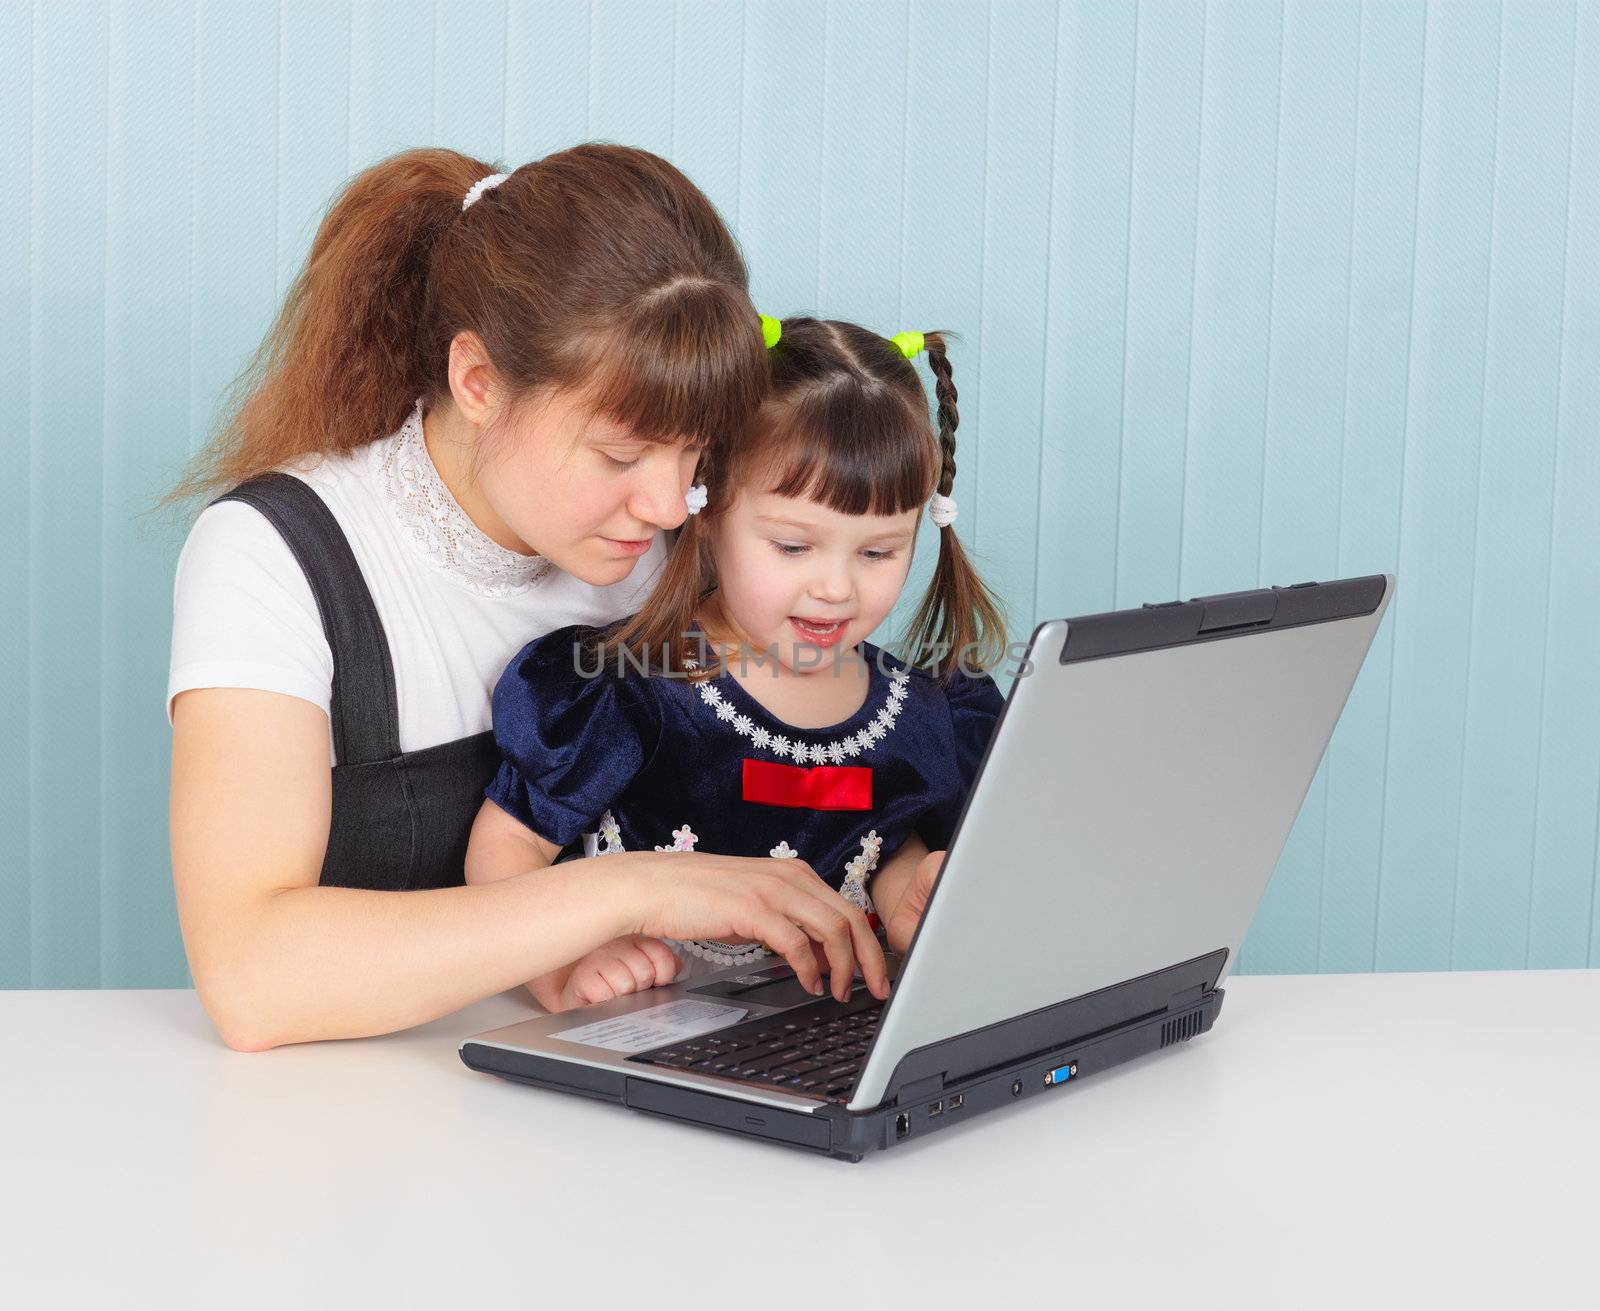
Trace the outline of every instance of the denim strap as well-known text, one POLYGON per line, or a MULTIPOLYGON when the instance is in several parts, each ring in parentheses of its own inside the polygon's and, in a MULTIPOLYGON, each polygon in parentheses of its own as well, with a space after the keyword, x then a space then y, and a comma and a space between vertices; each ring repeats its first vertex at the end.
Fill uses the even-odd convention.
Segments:
POLYGON ((400 755, 396 686, 389 645, 372 597, 346 537, 323 499, 304 480, 276 471, 252 479, 217 499, 248 504, 263 514, 289 546, 313 591, 333 660, 330 715, 336 764, 357 765, 388 760, 400 755))

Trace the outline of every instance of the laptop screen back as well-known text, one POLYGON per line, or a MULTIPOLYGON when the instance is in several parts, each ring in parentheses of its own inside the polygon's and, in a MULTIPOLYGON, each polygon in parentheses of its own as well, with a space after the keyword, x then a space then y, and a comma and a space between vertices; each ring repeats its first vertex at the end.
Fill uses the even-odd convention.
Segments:
POLYGON ((1269 880, 1392 593, 1392 577, 1327 584, 1368 612, 1280 628, 1199 631, 1204 624, 1252 618, 1248 596, 1274 610, 1271 592, 1210 599, 1208 621, 1193 602, 1189 639, 1152 649, 1117 652, 1114 635, 1139 629, 1114 615, 1048 622, 1037 628, 1028 651, 1032 669, 1017 678, 851 1105, 877 1106, 900 1057, 910 1051, 1224 948, 1231 963, 1269 880), (1060 661, 1074 623, 1083 625, 1094 658, 1060 661))

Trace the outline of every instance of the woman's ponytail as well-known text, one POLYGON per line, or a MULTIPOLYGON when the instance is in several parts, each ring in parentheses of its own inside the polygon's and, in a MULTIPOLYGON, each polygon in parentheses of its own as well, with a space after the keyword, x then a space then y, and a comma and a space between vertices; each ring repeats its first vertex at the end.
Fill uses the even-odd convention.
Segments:
MULTIPOLYGON (((953 523, 939 528, 940 544, 934 575, 908 627, 908 658, 913 665, 931 665, 946 682, 958 671, 973 673, 997 668, 1006 653, 1005 625, 1001 605, 976 572, 961 545, 953 523)), ((932 332, 924 334, 924 342, 934 379, 940 464, 936 490, 939 496, 950 496, 956 472, 955 435, 959 420, 956 390, 943 334, 932 332)))
POLYGON ((426 390, 431 369, 423 334, 430 262, 438 239, 461 213, 463 196, 492 168, 465 155, 445 149, 417 149, 392 156, 356 176, 337 197, 319 227, 308 258, 254 360, 235 383, 219 434, 173 497, 199 495, 229 487, 305 453, 308 446, 331 453, 352 449, 398 427, 418 396, 426 390))

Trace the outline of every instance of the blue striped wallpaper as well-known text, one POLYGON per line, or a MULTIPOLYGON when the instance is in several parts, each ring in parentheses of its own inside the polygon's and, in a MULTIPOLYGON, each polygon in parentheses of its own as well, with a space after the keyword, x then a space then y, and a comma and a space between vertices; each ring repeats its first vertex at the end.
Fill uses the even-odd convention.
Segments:
POLYGON ((332 192, 353 170, 407 145, 440 143, 513 164, 588 137, 629 141, 672 157, 704 186, 742 238, 761 307, 960 332, 962 529, 1023 634, 1035 619, 1275 582, 1394 570, 1401 585, 1246 945, 1247 972, 1600 965, 1595 885, 1600 740, 1600 4, 1538 0, 1511 3, 1110 0, 1053 3, 470 0, 0 3, 0 382, 13 404, 0 497, 0 987, 144 986, 186 981, 166 857, 164 688, 171 568, 183 527, 138 516, 207 433, 221 391, 259 340, 332 192))

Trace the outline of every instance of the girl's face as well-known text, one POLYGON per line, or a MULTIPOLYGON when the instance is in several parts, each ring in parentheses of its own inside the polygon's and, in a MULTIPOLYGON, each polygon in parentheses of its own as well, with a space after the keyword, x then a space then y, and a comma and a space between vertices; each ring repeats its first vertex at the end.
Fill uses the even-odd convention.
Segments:
POLYGON ((834 666, 833 652, 851 649, 882 624, 897 599, 907 578, 920 510, 915 508, 895 515, 845 515, 810 500, 742 490, 710 528, 721 610, 737 631, 735 636, 761 653, 774 648, 783 667, 800 675, 834 666))
POLYGON ((677 528, 687 516, 685 499, 699 456, 699 449, 683 441, 667 444, 642 441, 613 422, 593 415, 572 393, 554 393, 538 404, 518 408, 490 438, 476 473, 476 485, 492 516, 512 539, 501 544, 546 557, 557 566, 591 585, 602 586, 621 581, 651 544, 657 531, 677 528))

